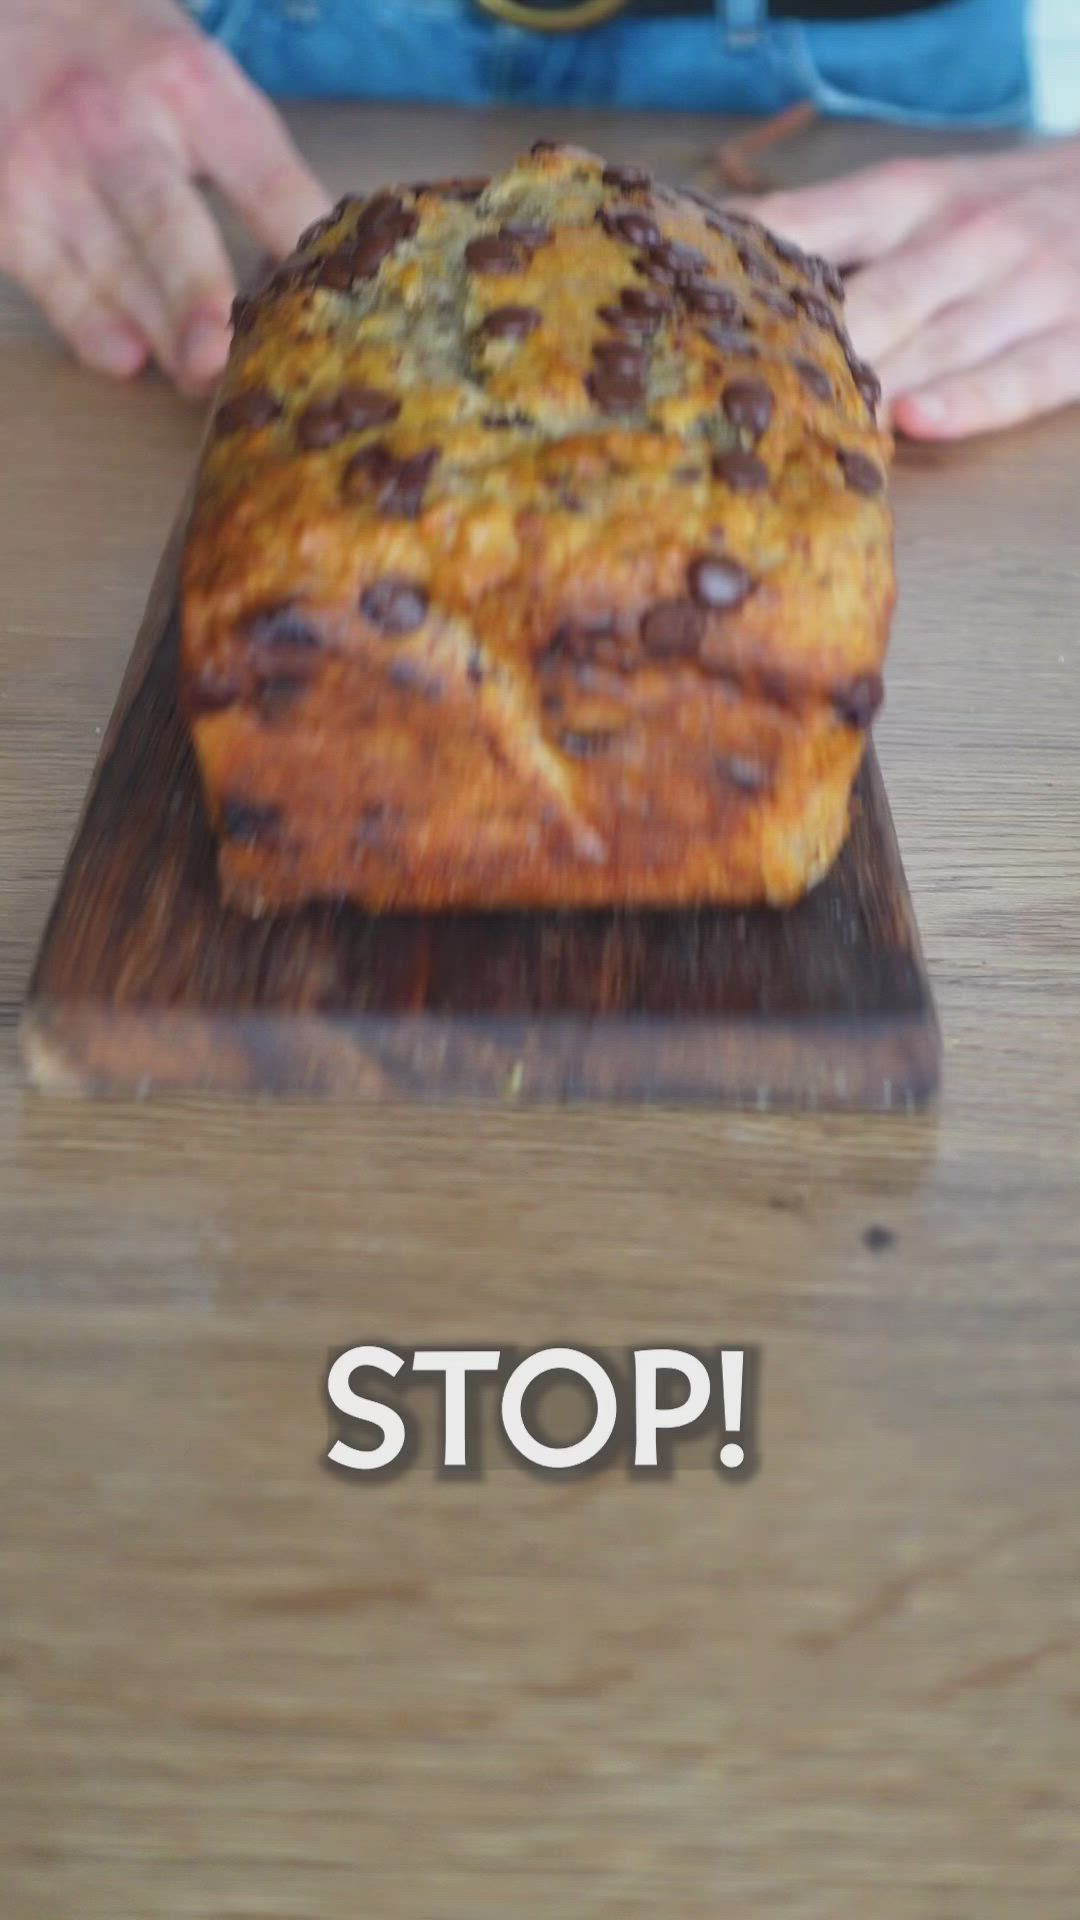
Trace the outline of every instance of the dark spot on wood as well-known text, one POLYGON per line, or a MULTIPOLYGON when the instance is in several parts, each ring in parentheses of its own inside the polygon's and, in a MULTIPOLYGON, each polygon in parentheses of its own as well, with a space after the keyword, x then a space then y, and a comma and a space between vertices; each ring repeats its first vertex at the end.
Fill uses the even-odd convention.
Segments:
POLYGON ((873 1223, 864 1230, 862 1237, 863 1243, 870 1251, 881 1252, 893 1246, 897 1240, 894 1231, 882 1224, 873 1223))

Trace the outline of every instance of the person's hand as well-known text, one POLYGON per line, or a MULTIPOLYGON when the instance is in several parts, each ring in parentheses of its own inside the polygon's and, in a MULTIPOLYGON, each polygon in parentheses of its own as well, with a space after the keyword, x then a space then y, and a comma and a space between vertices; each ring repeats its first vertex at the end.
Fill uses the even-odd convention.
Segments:
POLYGON ((953 439, 1010 424, 1080 398, 1080 141, 1072 139, 982 158, 892 161, 824 186, 773 194, 748 205, 755 216, 802 247, 838 262, 848 276, 847 323, 857 349, 880 373, 894 426, 911 437, 953 439))
POLYGON ((327 209, 328 196, 301 161, 272 105, 252 87, 226 52, 202 35, 171 0, 3 0, 0 9, 0 266, 29 291, 81 361, 122 378, 138 372, 152 356, 186 392, 202 392, 217 377, 226 357, 233 276, 221 237, 196 183, 205 178, 224 192, 263 246, 278 258, 289 252, 302 228, 327 209))

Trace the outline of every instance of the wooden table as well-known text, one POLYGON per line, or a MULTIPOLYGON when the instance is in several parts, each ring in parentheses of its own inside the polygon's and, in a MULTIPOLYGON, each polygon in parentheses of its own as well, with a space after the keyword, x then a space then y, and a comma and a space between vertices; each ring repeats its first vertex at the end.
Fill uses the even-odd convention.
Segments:
MULTIPOLYGON (((938 1113, 902 1122, 603 1111, 415 1112, 50 1103, 23 1092, 15 1042, 17 1005, 158 553, 190 470, 200 419, 157 382, 118 392, 65 364, 13 294, 0 309, 2 639, 0 797, 0 1261, 2 1897, 4 1920, 475 1920, 513 1915, 764 1920, 1076 1920, 1080 1861, 1080 1526, 1077 1387, 1080 1326, 1080 414, 952 452, 903 452, 896 485, 902 599, 879 745, 946 1032, 946 1084, 938 1113), (327 1352, 368 1337, 403 1344, 761 1343, 761 1472, 741 1486, 699 1467, 646 1487, 612 1471, 566 1486, 499 1466, 478 1484, 441 1485, 424 1466, 377 1489, 324 1471, 327 1352)), ((540 121, 321 111, 296 118, 332 186, 486 165, 535 137, 540 121)), ((715 131, 699 123, 585 123, 586 138, 688 177, 715 131)), ((884 136, 837 130, 804 141, 790 162, 819 172, 881 150, 884 136)))

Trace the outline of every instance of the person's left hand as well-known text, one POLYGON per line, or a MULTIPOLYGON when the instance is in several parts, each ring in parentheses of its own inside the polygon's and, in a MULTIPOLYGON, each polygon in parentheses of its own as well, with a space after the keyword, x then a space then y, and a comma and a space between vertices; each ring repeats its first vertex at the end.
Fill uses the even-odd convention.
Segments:
POLYGON ((836 261, 848 275, 847 324, 857 350, 880 375, 893 425, 917 438, 957 438, 1005 426, 1080 398, 1080 140, 1072 139, 984 157, 889 162, 823 186, 774 194, 744 205, 752 215, 802 247, 836 261))

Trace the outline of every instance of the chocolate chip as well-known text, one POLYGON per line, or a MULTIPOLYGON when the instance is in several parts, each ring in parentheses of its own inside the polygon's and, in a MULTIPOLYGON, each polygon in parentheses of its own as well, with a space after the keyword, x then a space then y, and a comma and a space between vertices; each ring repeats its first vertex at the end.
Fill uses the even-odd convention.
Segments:
POLYGON ((742 755, 718 755, 714 761, 715 770, 723 780, 741 792, 755 794, 765 791, 771 784, 770 769, 760 761, 742 755))
POLYGON ((616 164, 607 166, 602 170, 601 178, 603 185, 629 192, 648 190, 652 183, 650 174, 638 167, 616 164))
POLYGON ((277 674, 261 680, 258 689, 258 704, 261 717, 267 720, 274 720, 283 712, 291 708, 302 695, 310 688, 311 682, 308 676, 295 674, 277 674))
POLYGON ((700 607, 686 599, 671 599, 655 603, 642 618, 640 630, 642 644, 648 653, 663 657, 695 653, 705 633, 705 616, 700 607))
POLYGON ((738 563, 720 556, 704 555, 691 562, 687 576, 689 588, 695 602, 704 607, 717 611, 728 611, 742 604, 752 590, 753 582, 747 570, 738 563))
POLYGON ((266 387, 251 387, 232 397, 219 408, 215 418, 215 429, 218 435, 228 435, 242 429, 258 430, 270 424, 281 415, 282 407, 275 395, 266 387))
POLYGON ((409 236, 417 230, 418 218, 414 210, 407 208, 399 196, 389 192, 378 193, 363 207, 356 224, 357 237, 378 234, 392 236, 393 240, 409 236))
POLYGON ((672 241, 661 241, 647 248, 647 256, 651 264, 670 271, 674 275, 698 273, 709 266, 708 257, 695 248, 672 241))
POLYGON ((624 289, 620 295, 620 308, 627 314, 635 318, 655 320, 658 324, 671 309, 670 297, 655 287, 637 287, 631 286, 624 289))
POLYGON ((736 322, 740 316, 741 310, 737 296, 729 289, 707 282, 691 280, 681 286, 680 297, 690 313, 711 316, 728 323, 736 322))
POLYGON ((794 368, 807 390, 817 398, 830 403, 834 398, 833 387, 824 369, 815 361, 804 359, 797 359, 792 362, 794 368))
POLYGON ((277 296, 318 283, 322 262, 318 255, 304 261, 294 256, 282 264, 265 284, 264 293, 270 296, 277 296))
POLYGON ((761 380, 747 379, 732 382, 725 386, 722 396, 723 409, 729 421, 738 428, 747 430, 756 441, 765 433, 771 421, 773 412, 773 395, 768 385, 761 380))
POLYGON ((618 739, 618 733, 614 730, 595 730, 591 731, 565 730, 558 735, 558 744, 563 751, 572 757, 585 760, 598 757, 608 751, 618 739))
POLYGON ((539 139, 532 144, 529 150, 531 155, 538 156, 557 152, 561 149, 559 143, 548 139, 539 139))
POLYGON ((346 494, 351 497, 369 487, 380 488, 387 483, 396 469, 397 463, 390 451, 383 443, 377 443, 363 449, 353 457, 346 468, 343 478, 346 494))
POLYGON ((251 331, 258 310, 255 302, 237 294, 232 303, 230 318, 234 335, 239 337, 251 331))
POLYGON ((797 311, 794 301, 788 293, 764 289, 755 293, 759 303, 783 318, 791 319, 795 317, 797 311))
POLYGON ((326 234, 336 223, 337 216, 333 212, 315 221, 302 232, 297 243, 297 252, 302 253, 326 234))
POLYGON ((621 338, 640 340, 653 334, 660 327, 662 315, 656 314, 635 315, 620 308, 606 306, 597 310, 597 318, 602 321, 621 338))
POLYGON ((416 583, 402 576, 387 575, 366 588, 361 598, 360 607, 366 619, 388 637, 398 637, 413 631, 421 625, 427 614, 428 597, 424 589, 416 583))
POLYGON ((431 194, 436 194, 448 199, 462 201, 473 201, 479 198, 491 183, 489 175, 438 180, 428 183, 424 188, 414 188, 416 192, 424 191, 431 194))
POLYGON ((251 847, 272 844, 278 840, 282 821, 281 807, 270 805, 261 805, 238 799, 225 799, 221 809, 221 831, 228 838, 251 847))
POLYGON ((744 270, 752 281, 769 286, 781 285, 780 275, 771 262, 755 249, 741 244, 737 249, 737 256, 744 270))
POLYGON ((539 671, 546 673, 562 667, 568 660, 588 657, 583 648, 583 637, 579 628, 571 620, 560 624, 552 634, 545 649, 537 657, 537 666, 539 671))
POLYGON ((536 423, 531 416, 519 410, 495 414, 487 414, 481 417, 481 424, 488 429, 532 429, 536 423))
POLYGON ((189 714, 193 716, 222 711, 234 705, 240 698, 243 690, 236 676, 223 676, 210 667, 196 677, 186 681, 183 690, 184 704, 189 714))
POLYGON ((379 492, 379 507, 384 514, 405 518, 417 518, 421 510, 427 482, 439 458, 438 450, 431 449, 397 462, 395 468, 379 492))
POLYGON ((872 497, 880 493, 884 486, 884 477, 880 468, 866 456, 856 451, 841 449, 837 451, 837 459, 843 474, 846 485, 850 490, 867 497, 872 497))
POLYGON ((760 234, 764 231, 757 222, 749 217, 721 208, 710 213, 706 219, 706 226, 726 238, 740 238, 749 231, 760 234))
POLYGON ((468 243, 465 249, 465 263, 471 271, 483 274, 511 274, 521 270, 523 263, 523 250, 519 244, 495 234, 478 236, 468 243))
POLYGON ((481 323, 479 331, 484 337, 496 339, 524 339, 541 324, 542 316, 534 307, 508 305, 489 312, 481 323))
POLYGON ((773 669, 762 669, 758 675, 758 691, 762 699, 781 708, 790 708, 795 702, 795 695, 790 678, 780 671, 773 669))
POLYGON ((722 211, 721 204, 715 197, 700 189, 689 186, 684 186, 678 191, 681 197, 718 216, 722 211))
POLYGON ((402 691, 419 694, 433 703, 441 699, 444 691, 443 682, 434 674, 421 664, 408 658, 400 658, 390 666, 388 677, 391 683, 402 691))
POLYGON ((360 451, 346 467, 343 482, 347 499, 357 497, 369 488, 374 490, 379 510, 389 517, 417 518, 421 509, 427 482, 439 458, 438 449, 429 449, 407 458, 397 458, 381 442, 360 451))
POLYGON ((239 631, 258 649, 313 651, 324 645, 322 635, 311 619, 293 600, 286 599, 258 607, 241 621, 239 631))
POLYGON ((576 670, 576 677, 581 678, 581 670, 595 664, 621 669, 625 665, 617 638, 613 616, 602 613, 579 615, 560 624, 554 631, 544 652, 537 657, 537 668, 540 674, 546 676, 569 667, 576 670))
POLYGON ((392 833, 399 820, 398 811, 385 802, 376 802, 364 807, 356 828, 355 843, 358 848, 379 845, 392 833))
POLYGON ((769 485, 769 473, 767 467, 756 455, 742 449, 734 449, 726 453, 715 456, 712 465, 713 475, 736 493, 750 493, 760 491, 769 485))
POLYGON ((400 236, 390 228, 374 231, 358 241, 352 256, 352 266, 354 279, 371 279, 378 271, 385 259, 394 251, 400 236))
POLYGON ((853 379, 859 392, 871 414, 875 414, 882 392, 881 383, 873 369, 866 363, 854 356, 850 356, 848 362, 853 379))
POLYGON ((712 345, 725 354, 747 357, 757 357, 758 349, 753 339, 742 329, 731 327, 701 327, 702 336, 712 345))
POLYGON ((586 389, 601 411, 609 413, 633 412, 640 409, 644 403, 645 393, 642 379, 608 369, 601 365, 596 368, 586 381, 586 389))
POLYGON ((874 673, 856 677, 844 686, 833 691, 832 704, 837 715, 846 725, 864 730, 868 728, 882 703, 884 694, 882 678, 879 674, 874 673))
POLYGON ((299 416, 296 423, 296 437, 301 447, 307 450, 320 449, 333 445, 344 436, 346 429, 334 402, 310 405, 299 416))
POLYGON ((634 247, 650 248, 661 241, 660 230, 655 220, 644 211, 632 209, 616 212, 602 208, 598 216, 600 222, 609 233, 626 241, 634 247))
POLYGON ((785 263, 809 276, 811 268, 810 259, 803 250, 794 243, 770 232, 768 236, 773 252, 785 263))
POLYGON ((812 264, 816 275, 827 292, 837 301, 842 303, 847 295, 843 277, 839 269, 831 262, 821 258, 815 258, 812 264))
POLYGON ((791 296, 797 306, 818 326, 835 332, 837 325, 836 317, 828 303, 818 295, 796 286, 791 296))
POLYGON ((628 340, 599 341, 594 348, 594 362, 598 372, 605 376, 626 377, 639 381, 643 379, 647 369, 647 356, 644 348, 628 340))
POLYGON ((319 261, 315 284, 323 288, 334 291, 348 291, 353 286, 355 275, 354 252, 351 246, 339 248, 325 256, 319 261))
POLYGON ((374 426, 385 424, 397 417, 401 410, 401 401, 394 396, 371 386, 354 385, 344 387, 340 392, 335 403, 337 412, 347 432, 359 432, 374 426))
POLYGON ((551 240, 552 234, 550 227, 539 223, 519 222, 504 222, 498 230, 498 236, 507 239, 532 251, 539 249, 551 240))

